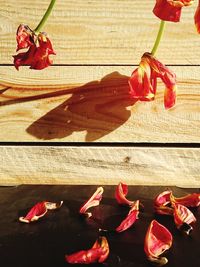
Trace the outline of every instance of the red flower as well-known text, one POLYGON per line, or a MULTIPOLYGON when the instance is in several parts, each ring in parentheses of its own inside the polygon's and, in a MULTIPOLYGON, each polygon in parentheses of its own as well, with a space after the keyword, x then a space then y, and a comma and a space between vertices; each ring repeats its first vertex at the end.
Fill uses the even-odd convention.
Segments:
POLYGON ((120 182, 116 188, 115 195, 115 197, 117 201, 119 204, 132 206, 134 203, 133 201, 129 201, 126 197, 128 193, 128 188, 127 184, 120 182))
POLYGON ((146 254, 148 260, 161 266, 162 265, 166 264, 168 262, 167 258, 163 257, 159 257, 162 253, 170 248, 172 244, 172 236, 168 229, 166 228, 155 220, 153 220, 150 225, 148 229, 146 234, 144 246, 144 250, 146 254))
POLYGON ((109 246, 106 237, 99 237, 91 249, 87 250, 83 250, 78 252, 76 252, 70 255, 66 255, 65 258, 66 261, 71 264, 84 264, 99 263, 103 263, 107 258, 109 254, 109 246))
POLYGON ((63 202, 62 200, 60 203, 56 203, 44 201, 39 203, 38 203, 32 207, 30 211, 29 211, 25 217, 21 217, 20 216, 19 221, 26 223, 29 223, 37 220, 42 217, 46 214, 48 210, 52 210, 60 208, 63 202))
POLYGON ((117 232, 122 232, 126 230, 132 226, 138 218, 139 210, 139 200, 135 201, 130 210, 127 216, 116 229, 117 232))
POLYGON ((199 1, 195 14, 194 19, 195 25, 198 33, 200 33, 200 1, 199 1))
POLYGON ((157 83, 157 79, 160 78, 165 85, 164 104, 166 109, 172 108, 175 104, 176 98, 176 77, 175 73, 170 70, 163 64, 159 61, 152 55, 149 53, 145 53, 142 57, 139 66, 132 74, 129 80, 130 92, 131 96, 140 100, 153 100, 156 93, 157 83))
POLYGON ((174 220, 177 227, 179 229, 187 234, 190 234, 191 230, 193 229, 191 225, 189 225, 197 221, 193 214, 189 209, 182 205, 178 204, 174 204, 174 220))
POLYGON ((79 212, 80 214, 84 214, 88 216, 89 217, 93 216, 91 215, 93 214, 89 212, 85 212, 90 208, 96 206, 98 206, 99 205, 102 198, 102 195, 104 191, 103 187, 98 187, 94 194, 91 196, 89 200, 85 203, 84 204, 80 209, 79 212))
POLYGON ((153 12, 156 16, 162 20, 175 22, 179 22, 180 21, 181 11, 183 6, 188 6, 192 4, 193 2, 193 0, 156 0, 156 2, 153 12))
POLYGON ((18 70, 20 66, 24 65, 28 65, 31 69, 35 69, 40 70, 45 68, 52 64, 52 62, 49 57, 49 55, 54 54, 55 54, 50 40, 46 35, 45 33, 39 33, 37 36, 28 26, 24 25, 20 25, 18 28, 17 33, 16 40, 17 38, 17 51, 21 49, 27 48, 28 50, 26 52, 18 53, 17 55, 13 56, 14 58, 14 64, 17 70, 18 70))

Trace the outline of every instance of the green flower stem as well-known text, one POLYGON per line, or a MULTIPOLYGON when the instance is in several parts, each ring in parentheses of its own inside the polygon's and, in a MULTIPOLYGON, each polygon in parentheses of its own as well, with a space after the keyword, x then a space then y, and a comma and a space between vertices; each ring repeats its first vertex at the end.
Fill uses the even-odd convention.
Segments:
POLYGON ((49 16, 55 4, 56 0, 51 0, 51 1, 43 17, 36 28, 35 29, 34 31, 36 34, 40 32, 49 16))
POLYGON ((165 26, 165 21, 161 20, 159 30, 154 44, 153 48, 151 52, 152 56, 153 54, 154 56, 159 46, 164 30, 165 26))

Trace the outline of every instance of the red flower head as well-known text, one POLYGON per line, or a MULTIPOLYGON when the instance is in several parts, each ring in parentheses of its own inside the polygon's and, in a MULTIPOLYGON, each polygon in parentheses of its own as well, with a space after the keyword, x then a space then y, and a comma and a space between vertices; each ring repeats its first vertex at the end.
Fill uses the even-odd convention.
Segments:
POLYGON ((200 33, 200 0, 199 1, 195 14, 194 19, 195 25, 197 29, 197 32, 200 33))
POLYGON ((176 98, 176 77, 175 73, 170 70, 163 64, 159 61, 150 53, 145 53, 142 57, 139 66, 132 74, 129 80, 130 92, 131 96, 140 100, 153 100, 156 92, 157 84, 157 78, 161 79, 165 85, 164 104, 166 109, 172 108, 175 104, 176 98))
POLYGON ((170 248, 172 244, 172 236, 168 229, 166 228, 155 220, 153 220, 150 225, 148 229, 146 234, 144 246, 144 250, 149 261, 150 261, 159 265, 160 266, 165 264, 169 261, 164 257, 160 257, 160 255, 170 248))
POLYGON ((156 0, 156 2, 153 12, 156 16, 162 20, 166 21, 179 22, 180 20, 181 13, 182 7, 191 5, 194 1, 192 0, 156 0))
POLYGON ((16 37, 17 41, 17 51, 21 49, 27 48, 28 50, 26 52, 18 53, 17 55, 13 56, 14 58, 14 64, 17 70, 18 70, 20 66, 24 65, 28 65, 31 69, 35 69, 40 70, 45 68, 52 64, 52 62, 49 57, 49 55, 54 54, 55 54, 50 40, 47 36, 46 33, 39 33, 37 36, 28 26, 24 25, 20 25, 18 28, 16 37))
POLYGON ((99 237, 95 243, 94 244, 92 248, 88 250, 84 250, 76 252, 70 255, 66 255, 65 258, 66 261, 71 264, 84 264, 99 263, 103 263, 107 258, 109 254, 109 246, 106 237, 99 237))

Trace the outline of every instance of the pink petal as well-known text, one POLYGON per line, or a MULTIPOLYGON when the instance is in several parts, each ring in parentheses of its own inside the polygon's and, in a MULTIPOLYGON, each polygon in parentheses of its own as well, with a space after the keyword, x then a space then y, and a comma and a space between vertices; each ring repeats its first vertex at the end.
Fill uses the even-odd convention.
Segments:
POLYGON ((68 263, 75 264, 80 263, 78 264, 83 264, 100 263, 104 262, 107 258, 109 254, 109 246, 106 237, 99 237, 91 249, 87 250, 83 250, 78 252, 76 252, 70 255, 67 255, 66 254, 65 259, 68 263))
POLYGON ((139 200, 135 201, 130 210, 127 216, 116 229, 117 232, 122 232, 126 230, 132 226, 138 218, 139 210, 139 200))
POLYGON ((127 200, 126 196, 128 193, 128 188, 127 184, 120 182, 116 188, 115 195, 115 197, 117 201, 119 204, 132 206, 135 203, 132 201, 127 200))
POLYGON ((85 214, 89 217, 93 216, 91 215, 93 214, 89 212, 85 212, 90 208, 96 206, 98 206, 99 205, 102 198, 102 195, 104 191, 103 187, 98 187, 96 191, 95 192, 85 204, 80 208, 79 213, 81 214, 85 214))
POLYGON ((150 225, 148 229, 146 234, 144 246, 144 250, 149 261, 162 265, 166 264, 169 261, 164 257, 159 257, 162 253, 170 248, 172 244, 172 236, 168 229, 159 223, 155 220, 153 220, 150 225))

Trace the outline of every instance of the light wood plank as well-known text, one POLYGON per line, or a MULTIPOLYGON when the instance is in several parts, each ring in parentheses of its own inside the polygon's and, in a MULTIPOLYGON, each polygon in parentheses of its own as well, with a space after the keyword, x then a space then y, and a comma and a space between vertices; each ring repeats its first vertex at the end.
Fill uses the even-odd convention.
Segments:
POLYGON ((177 74, 179 82, 179 87, 176 107, 168 111, 164 110, 163 103, 164 85, 159 83, 155 102, 134 102, 129 98, 127 80, 133 68, 129 67, 84 67, 64 67, 60 68, 54 67, 45 71, 50 74, 47 76, 41 72, 36 71, 33 77, 31 71, 24 68, 20 74, 11 67, 1 67, 0 70, 3 79, 0 83, 0 141, 66 141, 70 142, 79 141, 115 142, 119 141, 132 142, 200 142, 200 137, 199 133, 200 125, 200 79, 199 77, 200 67, 174 67, 172 68, 177 74))
POLYGON ((190 148, 128 148, 118 147, 114 148, 104 147, 94 147, 90 148, 86 147, 20 147, 13 146, 9 147, 0 147, 0 185, 30 184, 116 184, 120 181, 124 181, 132 185, 174 185, 188 187, 200 187, 200 149, 190 148))
MULTIPOLYGON (((54 58, 54 64, 66 63, 69 64, 76 63, 80 64, 91 63, 106 64, 104 63, 134 64, 138 63, 142 54, 146 51, 150 51, 152 47, 158 29, 159 21, 153 14, 152 11, 155 1, 143 0, 117 0, 93 0, 89 1, 77 0, 68 1, 64 0, 58 1, 48 22, 44 29, 52 39, 57 54, 54 58)), ((158 53, 158 58, 167 64, 199 64, 200 52, 200 37, 196 32, 193 22, 193 16, 196 4, 191 7, 184 8, 181 23, 168 23, 165 34, 158 53)), ((0 0, 0 63, 12 63, 12 56, 15 52, 16 45, 15 40, 15 33, 17 28, 20 23, 24 23, 34 28, 41 18, 50 0, 38 1, 25 0, 17 1, 17 6, 15 0, 0 0)))

